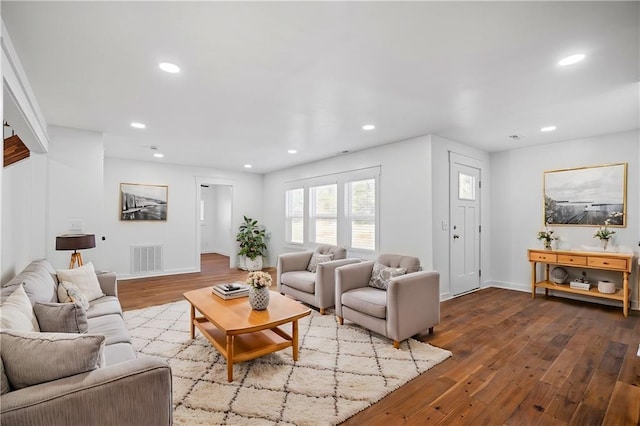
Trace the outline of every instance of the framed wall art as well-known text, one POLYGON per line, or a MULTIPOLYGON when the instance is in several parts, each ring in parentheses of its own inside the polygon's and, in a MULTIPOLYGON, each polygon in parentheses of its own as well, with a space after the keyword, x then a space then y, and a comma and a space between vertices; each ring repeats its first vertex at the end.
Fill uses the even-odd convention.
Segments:
POLYGON ((626 219, 627 163, 617 163, 594 166, 548 171, 544 171, 544 193, 543 220, 547 223, 553 225, 602 226, 608 218, 610 226, 617 227, 626 227, 626 219))
POLYGON ((127 183, 120 183, 120 220, 125 221, 167 221, 168 185, 154 185, 127 183))

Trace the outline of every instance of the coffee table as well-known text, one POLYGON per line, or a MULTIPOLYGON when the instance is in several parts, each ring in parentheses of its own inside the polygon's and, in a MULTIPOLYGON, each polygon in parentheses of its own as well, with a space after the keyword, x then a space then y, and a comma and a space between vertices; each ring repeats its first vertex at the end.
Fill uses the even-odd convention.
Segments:
POLYGON ((294 361, 298 360, 298 320, 310 314, 311 309, 274 291, 270 291, 270 300, 268 308, 263 311, 256 311, 251 308, 247 297, 225 300, 213 294, 211 287, 186 292, 182 295, 190 302, 190 335, 193 340, 196 326, 209 341, 227 360, 228 382, 233 381, 233 364, 252 359, 287 348, 292 347, 294 361), (291 335, 279 328, 282 324, 292 323, 292 331, 291 335), (196 316, 197 310, 202 316, 196 316))

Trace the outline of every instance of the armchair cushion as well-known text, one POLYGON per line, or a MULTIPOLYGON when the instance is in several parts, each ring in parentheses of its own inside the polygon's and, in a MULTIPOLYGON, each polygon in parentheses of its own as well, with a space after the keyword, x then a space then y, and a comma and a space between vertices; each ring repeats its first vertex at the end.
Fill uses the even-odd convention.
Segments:
POLYGON ((371 278, 368 285, 371 287, 383 290, 387 290, 389 284, 392 278, 403 275, 407 272, 406 268, 395 268, 387 266, 378 262, 375 262, 373 268, 371 278))
POLYGON ((290 271, 282 274, 280 279, 282 284, 296 289, 307 293, 314 294, 315 290, 315 286, 316 274, 311 272, 305 271, 290 271))
POLYGON ((386 317, 387 303, 387 296, 386 291, 369 287, 361 287, 342 294, 341 299, 341 303, 345 306, 362 313, 378 318, 385 319, 386 317))
POLYGON ((331 253, 327 254, 321 254, 316 251, 312 254, 311 258, 307 267, 307 271, 314 273, 316 272, 318 263, 321 263, 330 261, 334 259, 334 254, 331 253))
POLYGON ((420 262, 418 258, 410 256, 399 255, 391 254, 381 254, 376 261, 390 267, 395 268, 405 268, 407 273, 417 272, 421 270, 420 262))

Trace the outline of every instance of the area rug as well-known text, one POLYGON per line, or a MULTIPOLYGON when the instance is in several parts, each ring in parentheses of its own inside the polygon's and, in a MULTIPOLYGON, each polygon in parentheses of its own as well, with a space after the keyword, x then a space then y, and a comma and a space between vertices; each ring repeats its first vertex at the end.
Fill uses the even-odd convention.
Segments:
POLYGON ((399 350, 394 349, 391 341, 351 323, 338 327, 334 315, 320 315, 315 312, 299 321, 299 360, 293 363, 291 348, 253 360, 234 365, 234 382, 227 382, 226 361, 197 330, 194 341, 189 338, 189 303, 184 301, 124 313, 137 353, 167 360, 172 369, 173 383, 174 423, 178 425, 331 425, 338 424, 371 405, 420 374, 451 356, 451 352, 412 339, 402 342, 399 350))

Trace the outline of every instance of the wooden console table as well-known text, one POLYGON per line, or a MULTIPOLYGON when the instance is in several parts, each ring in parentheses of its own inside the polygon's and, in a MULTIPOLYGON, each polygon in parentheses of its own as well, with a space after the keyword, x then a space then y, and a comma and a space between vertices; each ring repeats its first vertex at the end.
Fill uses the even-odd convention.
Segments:
POLYGON ((549 289, 563 292, 621 301, 623 305, 624 317, 628 316, 630 298, 629 275, 632 269, 633 253, 618 253, 550 250, 536 249, 528 249, 528 258, 531 264, 531 271, 532 299, 536 294, 536 287, 545 288, 545 295, 549 294, 549 289), (597 285, 589 290, 571 289, 568 284, 555 284, 549 280, 549 273, 550 265, 554 265, 622 272, 623 276, 623 287, 612 294, 601 293, 597 290, 597 285), (546 264, 545 271, 544 281, 537 281, 536 263, 546 264))

